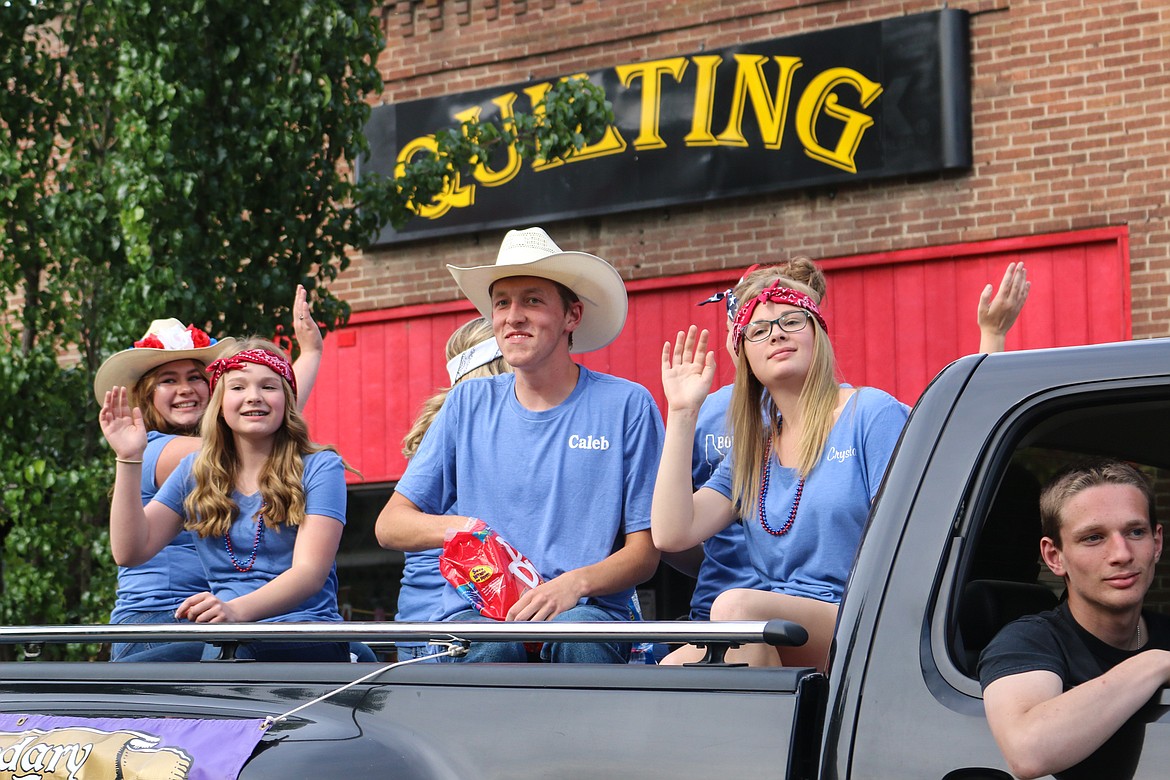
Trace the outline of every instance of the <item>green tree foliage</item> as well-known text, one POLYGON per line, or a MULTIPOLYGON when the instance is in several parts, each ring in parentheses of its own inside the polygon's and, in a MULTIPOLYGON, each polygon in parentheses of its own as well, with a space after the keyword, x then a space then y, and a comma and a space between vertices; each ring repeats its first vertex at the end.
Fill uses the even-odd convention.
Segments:
MULTIPOLYGON (((603 89, 580 77, 560 79, 550 88, 531 114, 518 113, 512 118, 501 120, 468 121, 458 128, 441 128, 434 133, 437 153, 416 155, 400 176, 388 183, 386 193, 388 198, 387 219, 394 228, 400 228, 414 216, 414 204, 428 204, 444 190, 448 182, 456 172, 468 178, 476 164, 491 157, 495 149, 512 145, 521 159, 566 160, 586 145, 600 139, 614 119, 611 103, 607 100, 603 89)), ((379 186, 375 178, 372 186, 379 186)))
MULTIPOLYGON (((0 589, 0 619, 7 623, 89 622, 106 602, 113 580, 108 555, 98 555, 105 542, 96 510, 110 479, 94 457, 96 444, 91 424, 94 403, 86 390, 84 367, 60 368, 58 355, 85 341, 87 317, 93 312, 86 294, 96 265, 77 251, 112 218, 95 183, 87 180, 95 167, 74 162, 91 139, 95 124, 75 115, 80 96, 76 75, 57 53, 77 38, 76 21, 62 22, 63 4, 47 2, 0 4, 0 127, 6 135, 0 145, 0 287, 9 306, 0 324, 0 480, 0 589), (88 193, 91 207, 82 211, 75 203, 78 192, 88 193), (69 217, 86 211, 82 223, 69 217)), ((0 646, 0 654, 9 658, 13 649, 0 646)), ((98 258, 107 247, 93 247, 98 258)))
MULTIPOLYGON (((467 171, 500 144, 515 144, 522 157, 564 158, 601 135, 613 116, 602 90, 579 78, 559 82, 535 111, 507 124, 475 123, 436 131, 438 155, 418 157, 398 179, 352 181, 351 165, 366 149, 363 127, 369 116, 368 98, 382 91, 376 60, 384 43, 371 0, 35 0, 0 1, 0 298, 0 571, 0 620, 7 624, 105 623, 113 598, 115 572, 108 552, 107 503, 113 468, 96 424, 92 377, 104 356, 130 345, 151 319, 173 316, 216 334, 269 334, 289 327, 295 284, 309 287, 316 315, 329 328, 345 320, 349 307, 328 293, 328 284, 347 264, 346 250, 364 248, 387 221, 399 228, 413 215, 413 204, 430 202, 454 170, 467 171)), ((97 647, 45 649, 48 656, 94 657, 103 651, 97 647)))

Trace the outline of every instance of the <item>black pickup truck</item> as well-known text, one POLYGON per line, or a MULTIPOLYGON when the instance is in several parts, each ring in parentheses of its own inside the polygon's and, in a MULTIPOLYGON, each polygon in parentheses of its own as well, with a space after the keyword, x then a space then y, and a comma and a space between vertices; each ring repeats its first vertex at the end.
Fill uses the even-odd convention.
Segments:
MULTIPOLYGON (((157 664, 22 662, 0 665, 0 713, 85 718, 271 719, 239 775, 243 778, 337 777, 470 778, 676 778, 703 777, 998 779, 1011 777, 987 727, 974 667, 979 650, 1005 621, 1055 604, 1061 586, 1038 566, 1034 484, 1064 463, 1085 455, 1110 455, 1147 465, 1165 497, 1170 483, 1170 339, 962 358, 940 373, 913 410, 874 508, 842 604, 828 673, 802 668, 754 669, 705 664, 694 667, 416 664, 394 666, 235 663, 157 664)), ((626 626, 501 624, 473 626, 360 624, 311 628, 373 641, 451 636, 452 646, 487 639, 599 639, 620 631, 642 639, 709 642, 800 641, 801 628, 785 623, 688 624, 651 622, 626 626)), ((1121 778, 1165 778, 1170 764, 1170 699, 1164 691, 1139 713, 1130 752, 1118 763, 1121 778)), ((3 627, 0 641, 26 644, 128 637, 125 627, 3 627)), ((0 733, 0 778, 18 777, 10 747, 12 737, 0 733)), ((1162 574, 1149 597, 1154 607, 1170 605, 1170 578, 1162 574)), ((222 639, 256 632, 252 627, 190 627, 222 639)))

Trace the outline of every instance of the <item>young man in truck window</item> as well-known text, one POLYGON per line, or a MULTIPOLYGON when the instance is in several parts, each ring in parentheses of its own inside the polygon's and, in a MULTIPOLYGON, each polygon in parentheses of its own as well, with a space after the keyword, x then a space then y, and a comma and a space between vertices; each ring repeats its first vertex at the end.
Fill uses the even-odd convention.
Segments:
MULTIPOLYGON (((663 421, 648 390, 631 382, 589 370, 575 363, 571 354, 603 348, 617 337, 624 325, 628 303, 619 272, 601 258, 581 252, 562 252, 541 228, 508 232, 494 265, 471 268, 448 267, 461 289, 491 323, 503 356, 515 373, 464 382, 453 388, 377 522, 376 533, 381 546, 410 552, 442 547, 447 530, 461 530, 471 518, 480 518, 533 563, 545 582, 524 594, 509 611, 508 621, 600 621, 629 619, 633 588, 653 575, 659 559, 648 530, 651 493, 663 437, 663 421)), ((624 663, 630 654, 628 643, 547 643, 541 654, 549 661, 624 663)), ((432 620, 476 620, 481 618, 449 584, 439 596, 432 620)), ((466 660, 523 661, 527 657, 522 643, 475 643, 466 660)))
POLYGON ((1170 678, 1170 618, 1141 609, 1162 549, 1162 527, 1155 521, 1153 493, 1145 477, 1130 465, 1116 461, 1101 461, 1070 468, 1053 479, 1041 492, 1041 556, 1048 567, 1066 583, 1067 600, 1052 611, 1022 618, 1006 626, 983 652, 978 666, 989 726, 1013 773, 1024 779, 1056 773, 1059 777, 1126 777, 1125 766, 1136 764, 1142 735, 1140 725, 1130 720, 1170 678))

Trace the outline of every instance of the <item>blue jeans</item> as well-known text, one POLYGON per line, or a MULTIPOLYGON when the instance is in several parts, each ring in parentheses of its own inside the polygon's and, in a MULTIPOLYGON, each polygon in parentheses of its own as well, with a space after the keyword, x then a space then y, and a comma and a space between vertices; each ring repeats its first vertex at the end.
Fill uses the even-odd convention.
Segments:
POLYGON ((404 661, 427 656, 435 650, 425 643, 411 643, 397 642, 396 645, 397 656, 399 661, 404 661))
MULTIPOLYGON (((560 642, 556 643, 545 643, 540 653, 541 661, 555 663, 627 664, 629 660, 631 643, 594 643, 560 642)), ((473 642, 467 655, 461 658, 443 657, 435 660, 442 662, 473 662, 526 663, 529 657, 523 643, 513 642, 473 642)), ((578 605, 554 617, 551 622, 610 621, 618 620, 609 612, 594 605, 578 605)), ((494 622, 470 608, 447 618, 448 622, 494 622)), ((429 653, 441 652, 444 648, 431 645, 429 653)))
POLYGON ((374 650, 367 645, 361 642, 348 642, 348 651, 353 661, 358 663, 367 662, 371 663, 378 662, 378 658, 374 650))
MULTIPOLYGON (((203 643, 199 642, 138 642, 134 643, 111 643, 110 661, 115 662, 142 661, 199 661, 202 653, 203 643)), ((173 624, 188 623, 188 621, 176 618, 172 609, 162 611, 128 612, 118 623, 129 625, 162 624, 173 624)))
MULTIPOLYGON (((374 662, 378 659, 369 647, 360 643, 294 642, 257 642, 253 643, 242 643, 237 647, 235 658, 262 661, 310 661, 351 662, 351 653, 358 656, 357 662, 374 662)), ((118 658, 118 662, 157 662, 214 660, 219 657, 220 648, 210 643, 157 643, 152 647, 118 658), (176 648, 183 648, 183 652, 177 652, 176 648)))
MULTIPOLYGON (((248 642, 240 643, 236 650, 235 658, 268 662, 304 661, 341 662, 351 662, 349 644, 344 642, 248 642)), ((204 660, 213 660, 219 657, 220 648, 211 644, 206 644, 202 656, 204 660)))

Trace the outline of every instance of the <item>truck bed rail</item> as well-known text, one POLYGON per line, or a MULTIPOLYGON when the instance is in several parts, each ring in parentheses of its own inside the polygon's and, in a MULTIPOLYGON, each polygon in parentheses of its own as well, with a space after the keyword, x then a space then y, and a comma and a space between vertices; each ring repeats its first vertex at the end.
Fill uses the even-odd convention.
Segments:
POLYGON ((598 642, 607 641, 743 645, 753 643, 764 643, 775 646, 800 646, 807 640, 807 631, 798 624, 782 620, 758 621, 687 622, 677 621, 601 622, 399 623, 375 622, 303 623, 88 625, 0 626, 0 644, 23 644, 168 641, 195 641, 215 643, 270 641, 359 641, 375 644, 402 641, 450 641, 454 639, 473 641, 576 642, 598 642))

